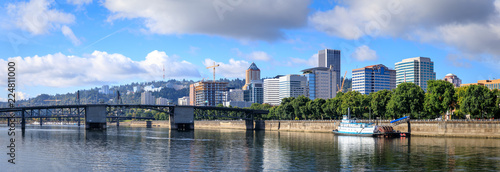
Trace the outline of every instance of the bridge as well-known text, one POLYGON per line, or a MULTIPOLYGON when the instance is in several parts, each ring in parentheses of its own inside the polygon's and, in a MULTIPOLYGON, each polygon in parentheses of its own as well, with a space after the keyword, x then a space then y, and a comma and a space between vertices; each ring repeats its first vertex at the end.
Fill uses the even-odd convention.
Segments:
POLYGON ((43 106, 34 106, 10 108, 0 108, 0 118, 7 118, 9 127, 11 122, 15 122, 19 117, 21 120, 21 129, 25 130, 26 119, 38 119, 40 124, 43 125, 43 119, 52 118, 60 119, 65 118, 76 120, 79 127, 81 118, 85 118, 85 129, 105 129, 107 120, 108 119, 116 121, 119 126, 119 119, 140 119, 153 120, 156 118, 150 117, 137 117, 125 116, 122 110, 132 108, 147 109, 161 112, 169 114, 170 129, 194 129, 194 119, 241 119, 250 122, 264 114, 268 114, 268 110, 258 110, 235 108, 200 106, 186 106, 164 105, 152 105, 130 104, 83 104, 81 105, 65 105, 43 106))

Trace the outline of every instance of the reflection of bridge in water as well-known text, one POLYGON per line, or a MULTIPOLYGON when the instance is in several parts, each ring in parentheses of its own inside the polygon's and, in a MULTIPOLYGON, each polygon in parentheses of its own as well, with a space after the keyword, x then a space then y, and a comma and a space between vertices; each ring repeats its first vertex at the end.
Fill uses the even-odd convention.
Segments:
POLYGON ((121 104, 84 104, 82 105, 66 105, 44 106, 17 107, 15 108, 0 108, 0 118, 7 118, 9 127, 11 122, 15 122, 17 118, 21 118, 21 129, 25 130, 26 119, 38 119, 40 124, 43 125, 43 119, 54 118, 58 119, 69 118, 77 121, 79 127, 81 118, 85 118, 85 125, 86 129, 105 129, 107 120, 116 121, 118 126, 121 119, 136 119, 155 120, 155 117, 138 117, 126 116, 123 112, 124 109, 136 108, 141 109, 147 109, 165 113, 169 115, 170 129, 194 129, 194 119, 241 119, 253 123, 253 119, 260 117, 261 114, 267 114, 268 110, 257 110, 236 108, 197 106, 185 106, 163 105, 143 105, 121 104))

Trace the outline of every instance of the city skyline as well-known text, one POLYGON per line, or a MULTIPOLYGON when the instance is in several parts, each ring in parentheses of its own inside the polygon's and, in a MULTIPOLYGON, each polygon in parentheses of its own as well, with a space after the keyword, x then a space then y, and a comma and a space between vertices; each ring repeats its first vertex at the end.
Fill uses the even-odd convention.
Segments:
MULTIPOLYGON (((500 3, 496 1, 468 2, 444 1, 434 5, 431 1, 345 1, 288 1, 285 6, 279 1, 213 1, 199 2, 194 5, 190 1, 176 3, 172 1, 154 2, 103 0, 105 1, 77 0, 60 1, 42 0, 2 2, 0 16, 4 22, 0 27, 0 65, 7 66, 8 61, 15 61, 17 66, 16 91, 19 99, 34 97, 42 93, 53 94, 72 92, 82 89, 147 81, 167 79, 186 79, 196 81, 212 77, 212 70, 204 69, 215 62, 221 66, 216 69, 216 78, 245 78, 245 71, 254 61, 262 71, 261 78, 290 74, 299 74, 301 70, 318 66, 318 50, 332 49, 341 51, 341 75, 348 70, 347 78, 351 78, 351 70, 380 63, 395 70, 394 64, 404 59, 415 57, 428 57, 432 59, 437 80, 449 73, 455 74, 465 83, 474 83, 480 80, 497 79, 500 73, 498 69, 500 53, 495 47, 500 44, 498 25, 500 3), (467 15, 461 12, 467 10, 467 15)), ((0 76, 5 76, 0 83, 6 85, 7 71, 0 71, 0 76)), ((6 101, 6 94, 0 94, 0 101, 6 101)))

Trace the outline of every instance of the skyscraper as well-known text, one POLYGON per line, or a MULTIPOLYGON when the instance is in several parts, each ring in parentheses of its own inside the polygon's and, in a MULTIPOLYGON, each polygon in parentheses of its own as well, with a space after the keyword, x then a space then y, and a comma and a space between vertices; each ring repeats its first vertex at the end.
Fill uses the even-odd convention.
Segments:
POLYGON ((337 72, 333 71, 333 67, 328 68, 326 67, 315 67, 317 68, 313 68, 302 70, 302 71, 307 78, 308 95, 310 99, 314 100, 314 99, 318 98, 327 99, 334 98, 336 95, 338 89, 337 88, 336 84, 337 72))
POLYGON ((368 94, 372 92, 375 92, 386 89, 387 90, 391 90, 396 88, 396 71, 390 69, 384 65, 380 64, 376 65, 367 66, 362 68, 352 70, 352 89, 359 92, 363 94, 368 94))
POLYGON ((424 57, 416 57, 404 59, 400 62, 395 63, 396 73, 396 84, 398 85, 404 82, 410 82, 414 83, 419 86, 425 91, 427 90, 427 80, 436 80, 436 74, 434 71, 434 64, 430 58, 424 57))
POLYGON ((247 90, 244 91, 244 101, 262 104, 263 102, 263 82, 259 80, 253 80, 248 86, 247 90))
POLYGON ((260 69, 254 64, 256 63, 252 63, 248 69, 246 71, 246 79, 245 84, 242 88, 242 90, 247 90, 249 86, 252 81, 260 81, 260 69))
POLYGON ((264 87, 263 92, 264 90, 264 103, 266 103, 272 105, 278 105, 280 104, 279 89, 279 78, 278 76, 274 78, 264 79, 263 85, 264 87))
POLYGON ((341 51, 339 50, 325 49, 318 51, 318 67, 328 67, 333 66, 333 71, 336 72, 336 82, 334 86, 337 87, 337 84, 339 88, 341 85, 340 73, 341 69, 341 51))
POLYGON ((292 97, 297 97, 301 95, 308 97, 307 79, 305 76, 299 75, 293 75, 289 74, 291 75, 287 75, 279 77, 279 95, 280 103, 283 98, 292 97))

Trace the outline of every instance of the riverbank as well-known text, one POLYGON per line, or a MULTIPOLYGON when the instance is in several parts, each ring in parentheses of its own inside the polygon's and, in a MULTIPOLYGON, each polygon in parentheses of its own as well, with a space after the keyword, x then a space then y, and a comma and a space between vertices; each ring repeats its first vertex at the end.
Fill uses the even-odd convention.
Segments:
MULTIPOLYGON (((437 137, 456 137, 479 138, 500 138, 500 121, 411 121, 411 134, 414 136, 437 137)), ((340 122, 339 120, 270 120, 254 121, 254 125, 250 126, 243 120, 209 120, 205 121, 195 121, 195 129, 235 129, 244 130, 251 128, 258 130, 281 131, 308 132, 331 132, 337 128, 340 122)), ((140 127, 146 127, 146 121, 132 121, 128 122, 121 122, 119 126, 140 127)), ((151 121, 151 127, 156 128, 169 128, 170 126, 168 121, 151 121)), ((394 129, 404 132, 408 131, 408 127, 406 123, 404 123, 394 127, 394 129)), ((378 125, 389 125, 388 121, 378 123, 378 125)), ((114 123, 109 123, 108 126, 117 125, 114 123)))

